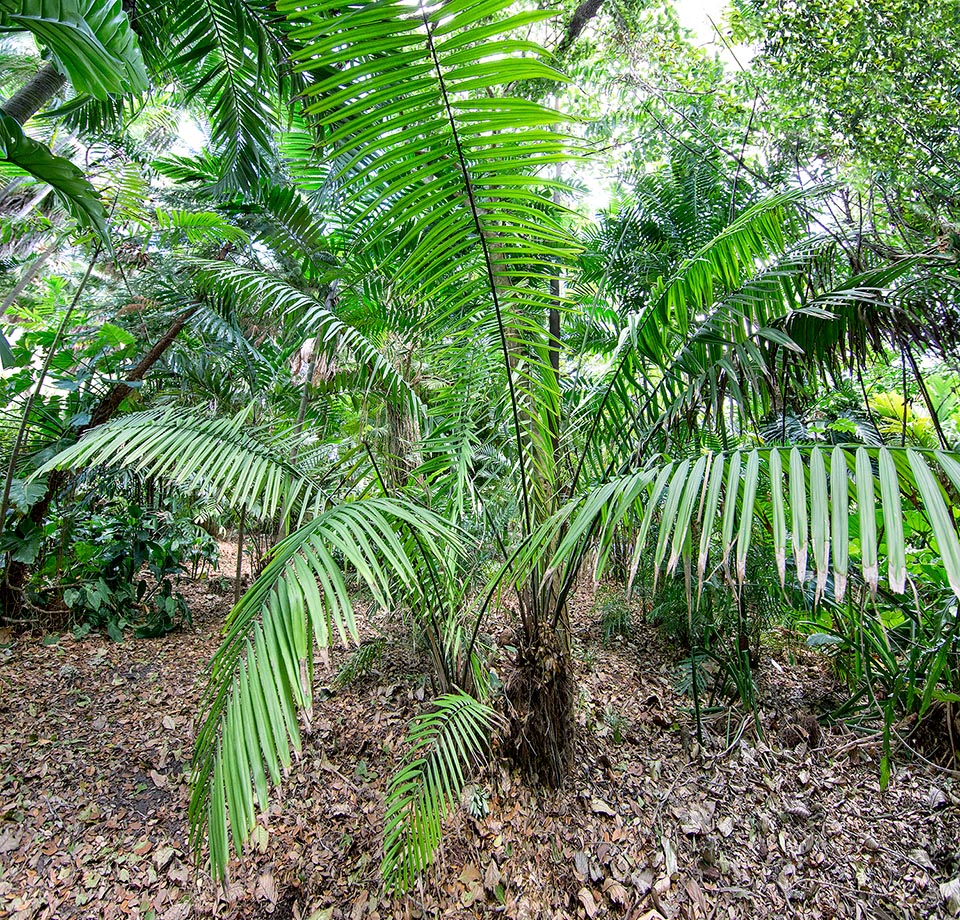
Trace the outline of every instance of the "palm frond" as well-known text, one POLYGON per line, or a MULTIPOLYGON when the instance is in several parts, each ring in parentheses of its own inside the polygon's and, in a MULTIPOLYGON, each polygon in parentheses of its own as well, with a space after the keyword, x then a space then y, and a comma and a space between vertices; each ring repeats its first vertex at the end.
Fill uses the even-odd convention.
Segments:
POLYGON ((312 711, 311 690, 314 648, 326 647, 335 633, 344 642, 357 639, 357 627, 343 569, 350 568, 366 583, 378 604, 386 608, 407 591, 419 592, 417 569, 401 530, 415 535, 414 545, 441 565, 447 552, 463 553, 457 534, 437 516, 408 503, 384 498, 370 498, 342 504, 322 513, 276 546, 267 567, 228 617, 226 638, 213 660, 203 706, 206 715, 196 741, 190 810, 191 842, 198 853, 208 830, 212 869, 218 878, 225 877, 231 841, 238 853, 255 825, 257 809, 266 807, 268 783, 279 783, 281 765, 289 765, 290 751, 300 747, 297 711, 309 721, 312 711))
POLYGON ((0 160, 5 160, 42 182, 48 183, 55 191, 69 212, 83 226, 91 226, 108 246, 109 236, 106 224, 106 211, 95 190, 79 168, 65 157, 56 155, 45 145, 26 135, 16 120, 0 111, 0 160))
POLYGON ((178 209, 168 210, 158 208, 155 214, 156 220, 161 232, 161 239, 168 243, 181 234, 192 245, 233 243, 242 245, 249 244, 250 238, 244 231, 213 211, 198 211, 178 209))
POLYGON ((552 15, 547 11, 508 12, 509 0, 485 0, 436 6, 362 0, 345 9, 335 0, 284 0, 277 7, 309 24, 296 33, 305 46, 295 57, 299 70, 315 74, 319 61, 330 70, 308 88, 308 113, 324 132, 324 144, 337 154, 344 228, 353 248, 361 252, 387 244, 381 264, 398 300, 423 313, 422 303, 445 315, 467 314, 490 319, 502 356, 520 466, 525 518, 531 521, 519 391, 512 369, 511 350, 524 350, 531 336, 542 335, 542 314, 554 304, 548 283, 578 248, 559 220, 547 193, 554 183, 538 174, 546 166, 570 158, 570 141, 556 129, 565 118, 544 106, 504 94, 505 86, 521 79, 558 79, 534 43, 503 37, 552 15))
POLYGON ((145 92, 148 87, 148 80, 136 35, 132 30, 121 0, 77 0, 51 3, 46 0, 1 0, 0 5, 0 25, 28 30, 55 54, 58 65, 69 77, 76 91, 102 99, 112 94, 145 92))
POLYGON ((359 331, 340 320, 327 303, 317 301, 301 291, 269 275, 227 262, 214 260, 191 262, 196 269, 198 281, 204 289, 219 296, 242 301, 248 307, 276 316, 293 317, 301 336, 315 336, 317 346, 331 361, 345 350, 364 370, 364 386, 375 385, 381 387, 393 398, 409 400, 415 406, 416 399, 407 381, 359 331))
POLYGON ((210 419, 203 414, 168 408, 127 415, 90 431, 77 443, 60 452, 43 467, 40 474, 59 468, 78 468, 92 466, 122 466, 168 480, 187 489, 215 495, 255 516, 270 519, 282 510, 302 516, 320 511, 328 498, 320 480, 308 475, 289 460, 289 449, 283 449, 283 440, 277 437, 258 439, 250 431, 247 412, 243 411, 232 418, 210 419))
POLYGON ((788 546, 796 563, 799 582, 813 579, 819 595, 831 575, 838 601, 844 597, 853 554, 858 553, 863 581, 873 593, 879 588, 881 558, 886 558, 888 588, 897 594, 905 589, 907 537, 901 505, 906 502, 930 528, 932 550, 940 556, 951 588, 960 598, 960 550, 952 497, 960 486, 960 459, 953 453, 882 447, 836 446, 831 452, 815 447, 760 448, 747 452, 705 453, 697 459, 670 462, 606 482, 565 507, 525 550, 531 559, 563 525, 568 528, 557 550, 553 568, 582 556, 585 544, 596 536, 601 548, 599 567, 603 566, 618 527, 627 521, 635 530, 633 570, 634 574, 651 533, 658 533, 654 556, 655 570, 673 571, 681 558, 693 559, 699 582, 721 565, 735 582, 741 581, 754 528, 759 525, 768 531, 783 580, 788 546), (732 575, 727 565, 731 557, 735 562, 732 575))
POLYGON ((143 30, 167 38, 149 51, 150 62, 157 71, 169 71, 185 88, 187 99, 200 98, 208 107, 213 139, 221 154, 220 188, 254 188, 270 172, 273 155, 272 134, 279 129, 277 90, 280 84, 281 41, 267 5, 255 0, 186 0, 173 4, 159 0, 140 0, 137 13, 143 30))
POLYGON ((460 800, 468 772, 486 753, 490 732, 501 720, 496 712, 467 694, 459 692, 445 695, 432 702, 433 710, 414 719, 408 730, 409 751, 403 765, 391 780, 387 793, 382 871, 387 888, 404 891, 411 886, 419 873, 431 863, 440 840, 443 821, 460 800))

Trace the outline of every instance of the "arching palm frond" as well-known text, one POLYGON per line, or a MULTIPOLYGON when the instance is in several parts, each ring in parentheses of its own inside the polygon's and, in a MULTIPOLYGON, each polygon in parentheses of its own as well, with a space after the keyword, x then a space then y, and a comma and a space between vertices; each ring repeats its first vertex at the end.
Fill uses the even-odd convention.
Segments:
POLYGON ((358 636, 344 568, 352 568, 372 592, 376 602, 387 609, 408 591, 416 597, 420 592, 418 571, 411 550, 431 555, 434 565, 441 566, 447 552, 463 553, 457 533, 436 516, 409 503, 383 498, 371 498, 342 504, 326 511, 276 546, 269 565, 228 617, 226 637, 211 666, 209 685, 204 698, 205 719, 196 740, 190 809, 191 841, 198 854, 208 831, 212 869, 217 878, 225 877, 231 842, 238 853, 255 825, 258 808, 265 808, 269 783, 279 783, 281 766, 290 765, 290 749, 300 749, 297 711, 311 719, 313 650, 327 646, 335 633, 345 642, 358 636))
POLYGON ((249 235, 214 211, 199 211, 178 209, 166 210, 157 208, 155 216, 161 232, 160 239, 169 245, 171 238, 181 235, 190 243, 194 245, 229 242, 240 245, 248 245, 250 241, 249 235))
POLYGON ((468 772, 486 753, 490 731, 502 721, 496 712, 467 694, 459 692, 442 696, 432 702, 433 710, 412 721, 408 731, 409 750, 403 766, 391 780, 387 793, 382 871, 386 885, 393 890, 405 890, 411 886, 420 872, 431 863, 440 840, 442 823, 448 813, 459 803, 468 772))
POLYGON ((243 507, 252 515, 269 519, 282 511, 303 518, 322 509, 327 501, 327 492, 319 478, 308 474, 289 460, 289 446, 279 436, 257 438, 250 430, 246 410, 231 418, 211 419, 202 414, 175 409, 163 409, 127 415, 90 431, 77 443, 60 452, 39 471, 38 475, 60 468, 76 468, 92 466, 124 466, 164 478, 185 488, 218 496, 235 507, 243 507))
POLYGON ((697 328, 703 329, 727 298, 741 292, 741 299, 727 304, 731 314, 744 313, 740 320, 747 335, 756 316, 764 318, 757 328, 768 326, 771 316, 782 316, 793 297, 790 278, 770 273, 764 282, 743 293, 745 285, 766 271, 775 272, 773 266, 791 240, 791 207, 808 193, 792 192, 766 198, 746 211, 694 255, 684 260, 669 279, 661 279, 643 310, 629 316, 601 384, 581 406, 572 431, 580 458, 573 485, 575 489, 584 467, 601 479, 607 469, 615 469, 638 447, 635 439, 636 419, 631 416, 637 400, 656 398, 665 374, 697 328))
POLYGON ((273 276, 224 261, 193 261, 200 287, 221 297, 242 301, 245 306, 275 316, 292 317, 302 337, 315 336, 317 348, 332 361, 341 351, 348 352, 365 371, 359 389, 372 386, 382 387, 390 396, 415 403, 415 397, 406 380, 360 332, 340 320, 327 303, 321 302, 273 276))
POLYGON ((221 154, 220 188, 255 188, 262 177, 272 172, 273 136, 279 131, 280 89, 283 84, 283 33, 286 25, 272 13, 272 5, 256 0, 141 0, 137 4, 138 27, 147 34, 165 37, 146 50, 152 70, 170 75, 183 87, 188 101, 198 97, 208 107, 213 139, 221 154))
POLYGON ((533 555, 562 527, 567 527, 552 564, 560 568, 582 558, 586 546, 595 538, 601 547, 599 567, 603 566, 617 527, 628 520, 636 533, 633 561, 634 575, 648 540, 655 533, 654 570, 672 572, 682 557, 690 560, 701 583, 708 572, 722 566, 734 582, 742 581, 753 531, 758 524, 770 533, 781 580, 785 579, 788 550, 795 561, 799 581, 815 580, 818 596, 831 575, 838 601, 843 598, 855 550, 864 582, 874 593, 879 585, 881 560, 885 557, 889 587, 895 593, 903 592, 906 584, 904 503, 914 508, 929 526, 934 548, 942 561, 952 590, 960 597, 960 545, 951 495, 960 489, 960 454, 909 449, 836 446, 829 453, 818 447, 766 448, 728 453, 703 453, 698 457, 662 464, 602 484, 566 506, 531 544, 524 557, 533 555))
POLYGON ((41 44, 49 48, 77 91, 102 99, 112 94, 145 92, 148 87, 148 81, 136 35, 132 30, 121 0, 82 0, 51 3, 46 0, 0 0, 0 26, 31 31, 41 44))
POLYGON ((50 148, 26 135, 17 121, 0 111, 0 161, 6 161, 35 178, 50 185, 60 198, 70 214, 83 226, 92 227, 104 242, 109 245, 109 236, 106 225, 106 211, 95 190, 79 168, 67 158, 53 154, 50 148))
POLYGON ((276 185, 264 182, 258 191, 257 202, 266 220, 260 237, 281 254, 295 263, 303 277, 312 281, 318 280, 332 269, 334 261, 322 222, 303 194, 294 185, 276 185))
POLYGON ((552 304, 549 282, 577 248, 560 224, 546 191, 553 183, 537 174, 545 166, 569 158, 569 141, 556 129, 563 117, 541 105, 504 94, 504 86, 519 79, 558 79, 532 42, 502 37, 551 15, 548 11, 508 12, 509 0, 493 0, 433 6, 363 0, 345 9, 335 0, 284 0, 277 7, 310 24, 297 33, 305 48, 295 56, 299 70, 314 72, 318 62, 336 71, 317 80, 308 90, 308 113, 324 131, 324 144, 339 157, 343 220, 353 248, 387 246, 386 262, 397 302, 418 306, 429 301, 433 311, 453 316, 468 313, 491 317, 506 376, 527 521, 531 520, 527 494, 528 480, 519 389, 508 353, 525 350, 529 341, 543 337, 543 314, 552 304))

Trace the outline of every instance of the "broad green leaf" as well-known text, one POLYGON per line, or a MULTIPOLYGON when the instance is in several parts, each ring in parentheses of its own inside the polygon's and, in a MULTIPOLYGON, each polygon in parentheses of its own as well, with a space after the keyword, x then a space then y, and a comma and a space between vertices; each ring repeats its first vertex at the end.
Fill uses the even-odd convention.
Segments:
POLYGON ((829 501, 826 469, 821 449, 814 446, 811 452, 810 463, 810 478, 811 540, 816 578, 815 598, 819 599, 823 592, 828 575, 830 522, 829 501))
POLYGON ((102 100, 111 94, 141 93, 147 91, 149 83, 135 34, 123 9, 122 0, 0 0, 0 24, 22 28, 33 33, 40 43, 48 47, 78 93, 85 93, 102 100))
POLYGON ((93 228, 104 242, 109 245, 109 237, 106 224, 106 211, 96 192, 78 167, 65 158, 54 155, 48 147, 26 136, 16 120, 0 112, 0 158, 8 161, 53 188, 69 212, 81 225, 93 228))
POLYGON ((772 449, 769 456, 771 489, 772 515, 772 531, 774 552, 781 585, 785 585, 786 553, 786 530, 783 491, 783 473, 781 456, 779 450, 772 449))
POLYGON ((733 544, 733 537, 737 506, 740 489, 742 458, 740 451, 736 451, 730 461, 727 472, 721 529, 721 536, 724 567, 728 566, 729 557, 733 544))
POLYGON ((838 446, 834 448, 831 460, 830 482, 831 492, 832 545, 835 599, 837 603, 841 602, 845 593, 848 575, 849 553, 849 513, 848 490, 848 468, 846 454, 842 448, 838 446))
POLYGON ((738 580, 742 583, 746 577, 746 565, 754 519, 754 510, 759 474, 759 453, 754 449, 749 455, 745 475, 744 491, 742 502, 740 526, 737 541, 737 554, 736 567, 738 580))
POLYGON ((900 481, 893 459, 888 449, 882 447, 879 452, 879 474, 883 507, 884 535, 887 551, 889 584, 892 591, 899 594, 904 591, 906 578, 905 543, 900 495, 900 481))
POLYGON ((950 585, 955 594, 960 598, 960 546, 958 542, 955 522, 944 500, 943 490, 932 473, 923 455, 914 450, 908 450, 907 454, 916 483, 922 497, 927 516, 931 523, 939 552, 950 585))
POLYGON ((725 465, 723 457, 715 455, 711 458, 712 466, 703 510, 701 536, 697 570, 698 582, 702 585, 707 563, 710 545, 720 494, 723 484, 725 465))
POLYGON ((860 447, 856 452, 856 483, 860 525, 861 556, 864 579, 874 595, 878 585, 878 555, 874 482, 871 460, 866 448, 860 447))
POLYGON ((794 554, 798 579, 802 585, 806 579, 808 544, 807 502, 805 477, 806 469, 802 455, 797 447, 793 447, 790 454, 790 500, 792 519, 792 546, 794 554))

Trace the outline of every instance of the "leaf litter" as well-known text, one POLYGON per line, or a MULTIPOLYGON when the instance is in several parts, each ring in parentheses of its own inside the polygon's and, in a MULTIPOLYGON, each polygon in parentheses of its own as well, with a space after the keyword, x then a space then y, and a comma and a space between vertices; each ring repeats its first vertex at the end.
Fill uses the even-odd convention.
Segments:
POLYGON ((379 876, 385 788, 402 755, 406 724, 429 697, 422 657, 382 614, 368 628, 391 647, 368 676, 343 688, 331 689, 347 650, 318 656, 314 722, 301 756, 264 815, 242 860, 232 861, 230 887, 219 891, 191 861, 187 843, 188 774, 198 702, 206 666, 216 648, 232 591, 211 580, 193 586, 194 629, 156 639, 114 643, 94 637, 20 637, 3 651, 0 667, 0 908, 16 920, 83 918, 169 920, 203 917, 315 920, 454 917, 565 918, 623 917, 632 920, 760 917, 893 918, 960 916, 960 789, 951 777, 899 754, 888 789, 879 789, 880 743, 811 721, 810 699, 830 682, 813 652, 766 653, 758 668, 764 736, 738 728, 745 715, 715 717, 705 725, 703 746, 694 740, 687 700, 677 693, 675 661, 653 628, 641 625, 632 636, 605 647, 588 593, 579 595, 573 608, 579 686, 576 773, 559 794, 529 789, 498 759, 473 780, 488 806, 482 818, 463 808, 450 818, 437 862, 405 898, 385 893, 379 876))

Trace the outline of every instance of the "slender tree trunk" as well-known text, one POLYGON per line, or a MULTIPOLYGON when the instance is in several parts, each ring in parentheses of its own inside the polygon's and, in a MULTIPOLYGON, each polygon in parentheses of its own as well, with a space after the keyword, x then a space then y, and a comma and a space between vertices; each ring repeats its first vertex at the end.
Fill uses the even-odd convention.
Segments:
POLYGON ((78 430, 78 435, 107 421, 112 417, 124 400, 134 392, 131 384, 141 381, 168 349, 187 323, 200 308, 199 304, 180 314, 165 333, 126 377, 124 381, 114 386, 101 400, 93 412, 89 423, 78 430))
POLYGON ((55 96, 67 80, 52 64, 48 63, 4 104, 0 110, 23 125, 55 96))
POLYGON ((59 242, 58 242, 43 251, 26 268, 18 281, 0 306, 0 320, 6 312, 17 300, 29 284, 51 257, 61 249, 59 242))

